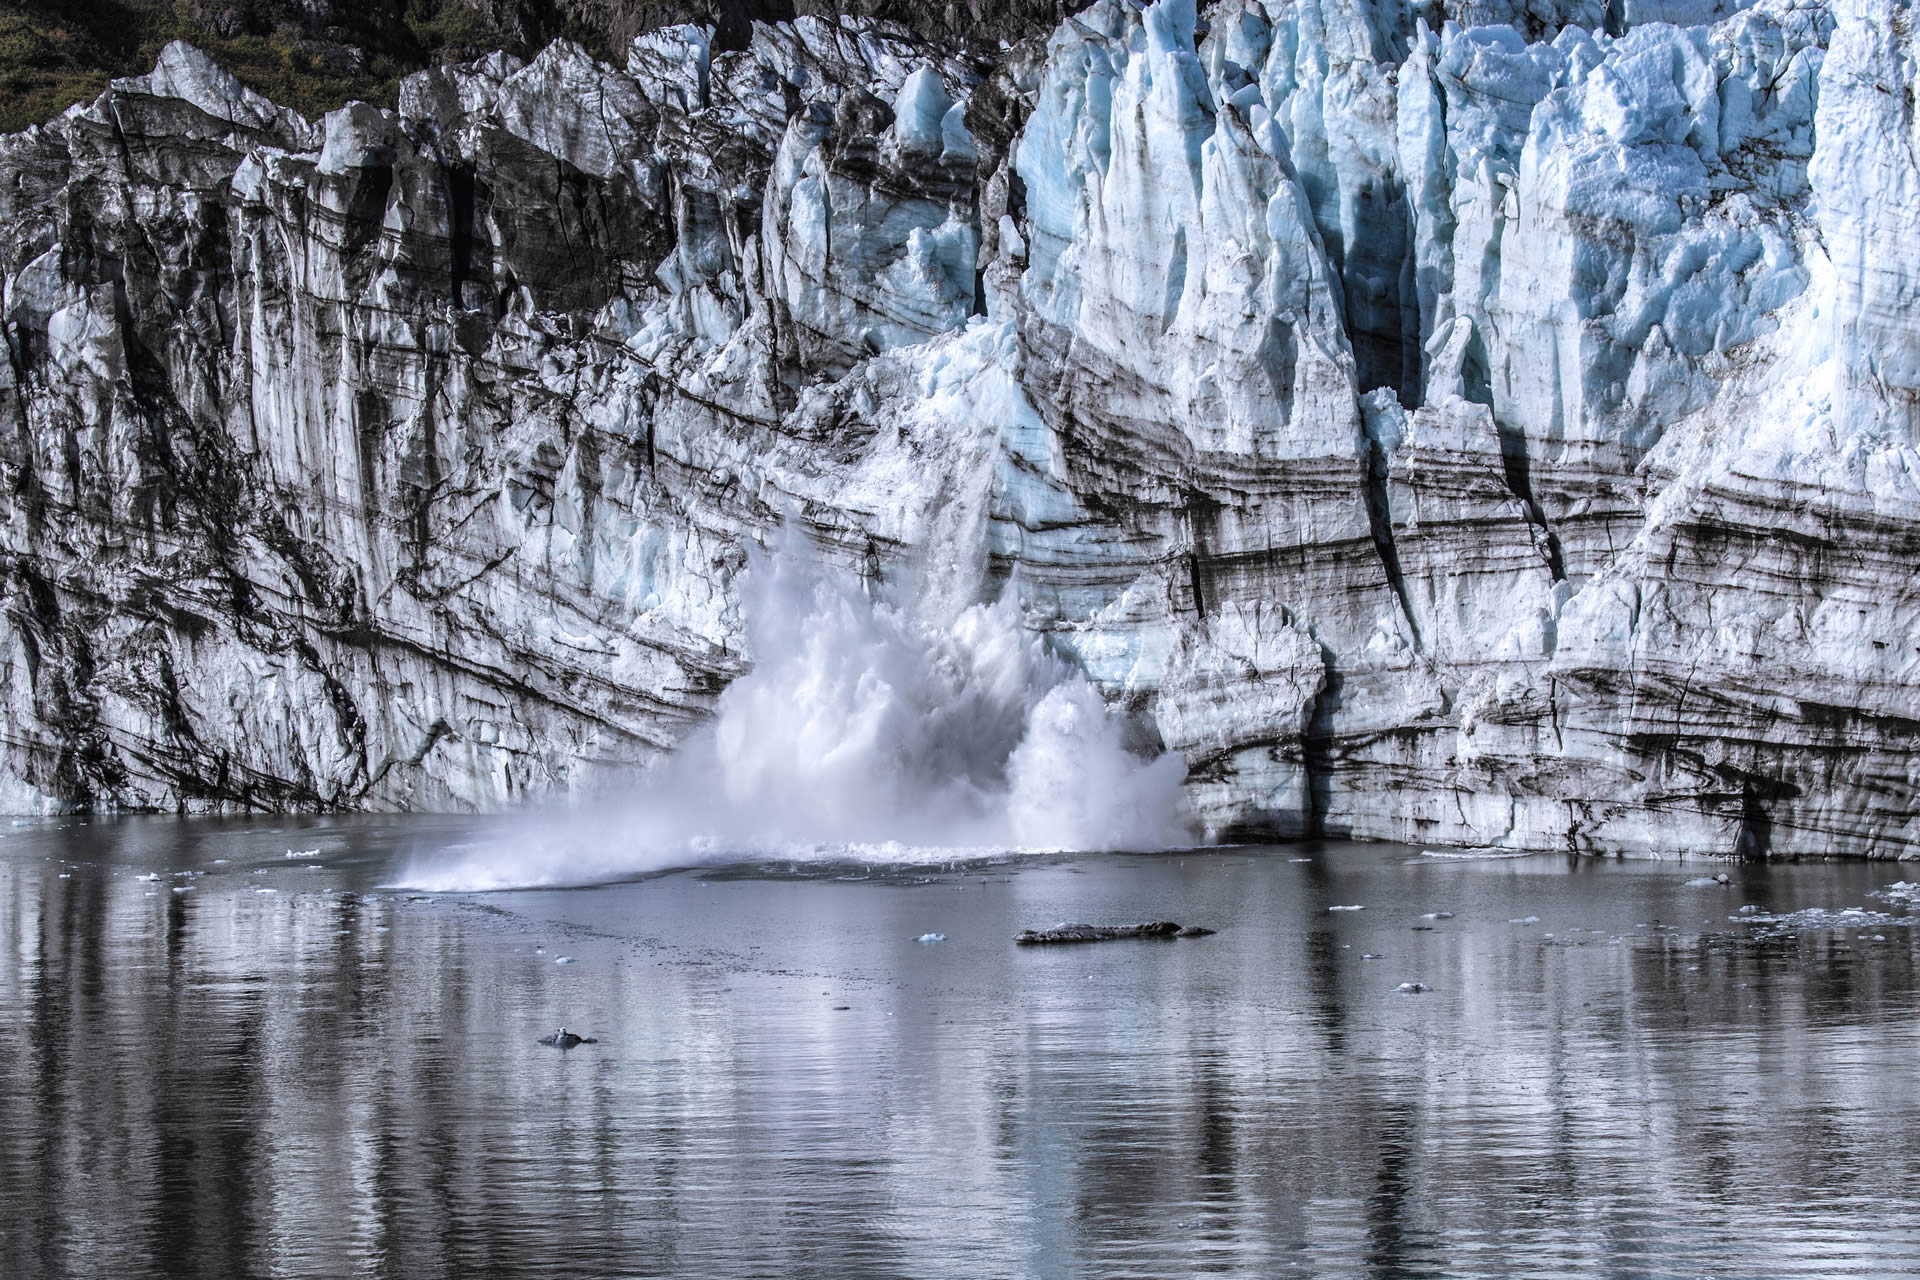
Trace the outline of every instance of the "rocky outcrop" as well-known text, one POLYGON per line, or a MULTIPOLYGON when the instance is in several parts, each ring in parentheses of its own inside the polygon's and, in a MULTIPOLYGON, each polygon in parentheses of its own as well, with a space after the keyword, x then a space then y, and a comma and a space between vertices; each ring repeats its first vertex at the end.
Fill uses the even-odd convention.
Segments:
POLYGON ((1024 930, 1013 939, 1017 945, 1060 945, 1140 938, 1163 940, 1211 935, 1216 931, 1198 926, 1183 926, 1171 921, 1155 921, 1140 924, 1111 926, 1064 922, 1048 928, 1024 930))
POLYGON ((672 750, 746 664, 738 575, 783 518, 803 528, 833 563, 949 615, 999 593, 1135 722, 1139 745, 1184 757, 1192 812, 1212 835, 1334 833, 1425 842, 1636 853, 1916 855, 1915 476, 1914 163, 1901 110, 1915 52, 1904 5, 1888 1, 1388 6, 1345 0, 1099 3, 991 49, 863 18, 648 30, 615 68, 566 43, 410 77, 391 112, 354 104, 315 122, 272 106, 184 45, 91 104, 0 143, 0 275, 9 358, 0 375, 2 806, 8 808, 478 808, 596 785, 672 750))

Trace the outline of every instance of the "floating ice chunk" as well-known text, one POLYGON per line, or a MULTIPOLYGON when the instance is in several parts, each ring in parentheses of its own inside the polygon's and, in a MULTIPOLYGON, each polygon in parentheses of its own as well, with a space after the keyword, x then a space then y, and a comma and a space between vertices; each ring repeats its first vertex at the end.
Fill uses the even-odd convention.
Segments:
POLYGON ((919 943, 936 943, 946 941, 948 936, 943 933, 933 932, 929 932, 916 937, 915 941, 919 943))
POLYGON ((565 955, 555 957, 554 963, 558 965, 564 965, 573 963, 573 957, 565 955))
POLYGON ((1416 981, 1400 983, 1396 988, 1396 992, 1412 994, 1425 993, 1433 990, 1429 985, 1416 981))
POLYGON ((1421 914, 1423 915, 1419 918, 1431 920, 1441 920, 1454 918, 1454 913, 1447 911, 1436 911, 1421 914))
POLYGON ((298 851, 287 849, 284 856, 289 859, 298 858, 306 858, 317 857, 321 851, 317 848, 306 850, 298 851))
POLYGON ((1363 953, 1362 960, 1376 960, 1385 958, 1384 954, 1378 953, 1363 953))
POLYGON ((1510 918, 1508 923, 1522 925, 1532 925, 1540 922, 1540 917, 1533 915, 1516 918, 1510 918))
POLYGON ((1724 873, 1709 877, 1702 877, 1688 880, 1684 883, 1684 887, 1702 888, 1709 887, 1728 887, 1731 883, 1731 878, 1724 873))
POLYGON ((180 886, 174 886, 171 891, 174 893, 182 893, 189 892, 193 887, 189 885, 184 885, 180 886))
POLYGON ((1328 908, 1328 912, 1335 912, 1358 911, 1366 909, 1363 904, 1355 904, 1351 905, 1333 905, 1328 908))

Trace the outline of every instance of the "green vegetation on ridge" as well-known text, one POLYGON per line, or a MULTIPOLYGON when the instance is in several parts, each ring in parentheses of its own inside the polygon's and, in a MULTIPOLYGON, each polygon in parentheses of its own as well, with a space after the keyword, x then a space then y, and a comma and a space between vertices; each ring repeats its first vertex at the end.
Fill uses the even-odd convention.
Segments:
MULTIPOLYGON (((296 0, 19 0, 0 5, 0 132, 12 132, 52 118, 69 105, 97 97, 110 79, 147 72, 166 43, 182 38, 203 49, 250 86, 277 102, 313 117, 355 98, 392 106, 401 77, 425 67, 473 58, 497 49, 528 54, 524 42, 493 24, 483 13, 460 0, 327 0, 316 6, 296 0)), ((544 34, 569 35, 604 56, 592 31, 562 30, 544 34)))

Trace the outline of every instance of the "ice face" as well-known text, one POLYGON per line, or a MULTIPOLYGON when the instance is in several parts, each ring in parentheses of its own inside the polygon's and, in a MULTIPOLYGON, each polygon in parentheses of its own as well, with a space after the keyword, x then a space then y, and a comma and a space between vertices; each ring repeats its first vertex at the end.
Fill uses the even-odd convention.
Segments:
POLYGON ((356 104, 313 124, 262 99, 185 45, 90 105, 0 144, 0 294, 8 336, 0 687, 14 733, 0 748, 0 799, 9 807, 496 807, 535 797, 617 791, 688 743, 734 735, 709 771, 821 832, 843 811, 866 840, 934 819, 860 810, 848 780, 906 741, 900 786, 935 809, 988 794, 1000 841, 1127 842, 1152 826, 1115 797, 1163 796, 1180 760, 1186 809, 1211 833, 1323 831, 1483 848, 1904 854, 1920 850, 1911 801, 1914 476, 1916 170, 1904 105, 1914 38, 1892 0, 1455 0, 1420 11, 1369 0, 1098 2, 991 63, 858 20, 758 24, 739 50, 690 25, 643 34, 616 69, 569 45, 410 76, 392 113, 356 104), (755 637, 746 565, 783 524, 803 530, 829 573, 896 614, 804 612, 805 653, 755 637), (992 777, 912 736, 972 706, 992 777), (1018 698, 987 699, 986 634, 1028 655, 1018 698), (850 770, 833 781, 784 770, 786 756, 850 770))

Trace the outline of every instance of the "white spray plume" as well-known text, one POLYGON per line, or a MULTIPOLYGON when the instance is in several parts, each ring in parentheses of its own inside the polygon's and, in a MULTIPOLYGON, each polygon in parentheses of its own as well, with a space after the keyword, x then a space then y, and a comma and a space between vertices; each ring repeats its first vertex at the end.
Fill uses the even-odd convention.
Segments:
POLYGON ((1010 591, 996 604, 970 606, 942 623, 872 599, 858 586, 826 572, 797 535, 788 535, 777 554, 754 556, 744 593, 751 670, 722 693, 715 718, 621 803, 519 815, 493 840, 417 858, 403 878, 411 886, 450 891, 599 882, 700 863, 747 860, 928 862, 1003 851, 1153 849, 1189 843, 1181 792, 1185 767, 1175 754, 1146 761, 1125 748, 1125 723, 1109 711, 1092 685, 1025 630, 1010 591))

